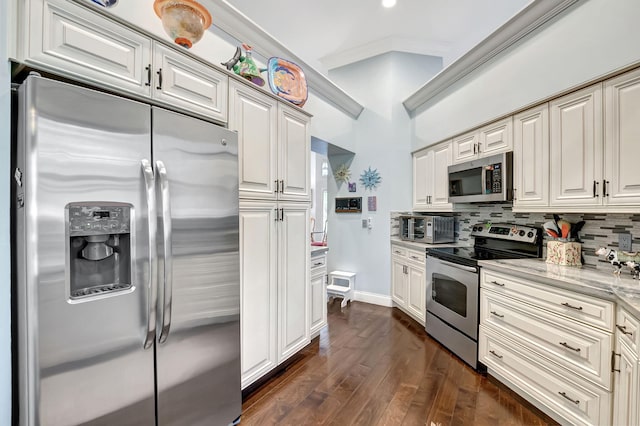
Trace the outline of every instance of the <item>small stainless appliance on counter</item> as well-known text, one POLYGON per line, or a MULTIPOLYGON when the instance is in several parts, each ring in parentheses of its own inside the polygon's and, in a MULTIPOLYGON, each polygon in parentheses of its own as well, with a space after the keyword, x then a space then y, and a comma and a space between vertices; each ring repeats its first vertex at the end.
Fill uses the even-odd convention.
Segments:
POLYGON ((16 236, 14 243, 16 278, 14 306, 17 325, 16 396, 19 425, 230 425, 241 413, 240 364, 240 296, 237 134, 209 122, 98 91, 31 75, 18 89, 14 173, 16 236))
POLYGON ((542 254, 542 234, 540 229, 532 227, 508 224, 487 224, 474 225, 471 234, 475 238, 474 247, 438 247, 429 249, 426 264, 427 277, 426 292, 426 332, 452 351, 473 368, 477 369, 479 296, 479 271, 478 260, 530 258, 539 258, 542 254))
POLYGON ((399 232, 401 240, 414 241, 430 244, 451 243, 455 241, 454 232, 454 225, 455 227, 454 217, 414 215, 401 215, 399 218, 399 232))

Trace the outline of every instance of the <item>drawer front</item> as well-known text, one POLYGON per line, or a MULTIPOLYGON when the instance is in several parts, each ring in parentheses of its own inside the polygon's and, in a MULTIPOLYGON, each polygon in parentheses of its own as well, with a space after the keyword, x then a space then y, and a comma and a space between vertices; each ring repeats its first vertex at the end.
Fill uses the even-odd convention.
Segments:
POLYGON ((327 269, 326 268, 326 255, 322 255, 318 256, 315 256, 311 258, 311 274, 314 276, 319 275, 326 274, 327 269))
POLYGON ((479 337, 479 359, 490 368, 490 373, 494 372, 515 387, 517 392, 524 392, 551 410, 566 423, 573 424, 602 425, 611 424, 611 393, 601 388, 587 382, 559 367, 544 363, 543 358, 538 358, 533 354, 517 344, 485 327, 481 326, 479 337))
POLYGON ((611 352, 613 348, 613 335, 598 328, 591 327, 567 318, 560 317, 543 310, 534 308, 520 302, 486 290, 481 289, 480 322, 493 328, 519 342, 519 343, 581 376, 611 391, 611 352))
POLYGON ((424 268, 424 266, 426 260, 426 256, 424 251, 417 251, 409 249, 406 255, 408 260, 412 262, 421 264, 424 268))
POLYGON ((620 335, 622 340, 629 346, 636 355, 640 358, 640 320, 639 320, 624 309, 619 307, 617 313, 616 325, 617 331, 620 335))
POLYGON ((613 331, 614 313, 615 304, 612 302, 580 294, 551 286, 538 283, 487 270, 481 270, 481 286, 495 292, 516 298, 526 303, 535 305, 560 315, 571 318, 608 331, 613 331))
POLYGON ((24 57, 27 63, 43 66, 65 73, 71 74, 83 80, 141 95, 150 96, 150 88, 147 70, 151 63, 151 40, 129 29, 75 4, 58 0, 32 1, 30 5, 30 33, 28 49, 24 57))
POLYGON ((405 257, 407 256, 407 252, 408 250, 404 247, 396 245, 392 245, 391 248, 392 255, 401 257, 405 257))

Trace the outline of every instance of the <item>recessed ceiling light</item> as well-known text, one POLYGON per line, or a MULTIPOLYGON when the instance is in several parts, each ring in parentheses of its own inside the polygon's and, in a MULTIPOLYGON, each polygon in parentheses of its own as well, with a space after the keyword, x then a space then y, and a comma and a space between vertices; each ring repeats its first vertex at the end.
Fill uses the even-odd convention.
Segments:
POLYGON ((382 0, 382 5, 386 8, 390 8, 396 5, 396 0, 382 0))

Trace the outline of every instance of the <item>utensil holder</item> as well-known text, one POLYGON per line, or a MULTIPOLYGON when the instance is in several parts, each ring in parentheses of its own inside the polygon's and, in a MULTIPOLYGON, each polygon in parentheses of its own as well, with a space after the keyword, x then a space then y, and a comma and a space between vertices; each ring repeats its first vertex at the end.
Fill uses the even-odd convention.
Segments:
POLYGON ((567 266, 581 266, 581 244, 576 242, 552 241, 547 241, 547 252, 546 263, 567 266))

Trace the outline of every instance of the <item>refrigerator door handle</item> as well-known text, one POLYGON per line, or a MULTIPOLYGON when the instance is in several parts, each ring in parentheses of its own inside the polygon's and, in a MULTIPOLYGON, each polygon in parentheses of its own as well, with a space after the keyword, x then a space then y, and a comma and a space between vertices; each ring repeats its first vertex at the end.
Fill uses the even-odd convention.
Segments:
POLYGON ((156 203, 153 169, 150 162, 146 159, 142 159, 141 163, 144 179, 146 192, 148 220, 149 260, 148 282, 147 286, 149 291, 148 306, 147 331, 144 342, 144 349, 150 349, 155 341, 156 329, 156 308, 158 296, 157 291, 157 256, 156 233, 157 228, 156 203))
POLYGON ((164 293, 160 323, 162 328, 160 333, 159 342, 164 343, 167 339, 170 330, 172 307, 172 279, 173 275, 172 270, 172 227, 170 202, 169 183, 165 166, 162 161, 156 161, 156 169, 159 180, 161 197, 160 206, 163 230, 163 239, 164 277, 164 293))

